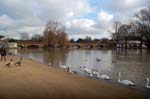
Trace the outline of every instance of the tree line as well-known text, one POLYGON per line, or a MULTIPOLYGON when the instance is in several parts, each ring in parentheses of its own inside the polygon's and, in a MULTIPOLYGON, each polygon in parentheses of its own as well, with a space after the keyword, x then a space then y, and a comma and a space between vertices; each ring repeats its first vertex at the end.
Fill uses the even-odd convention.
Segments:
POLYGON ((117 21, 114 22, 115 32, 113 35, 112 39, 113 37, 113 41, 114 40, 118 43, 120 43, 120 41, 124 41, 124 42, 126 46, 124 47, 127 47, 127 42, 130 40, 136 40, 140 41, 140 48, 141 46, 141 49, 143 44, 147 46, 147 48, 150 48, 150 7, 146 7, 148 8, 144 8, 139 11, 140 12, 135 13, 132 20, 127 24, 121 24, 121 22, 117 21))

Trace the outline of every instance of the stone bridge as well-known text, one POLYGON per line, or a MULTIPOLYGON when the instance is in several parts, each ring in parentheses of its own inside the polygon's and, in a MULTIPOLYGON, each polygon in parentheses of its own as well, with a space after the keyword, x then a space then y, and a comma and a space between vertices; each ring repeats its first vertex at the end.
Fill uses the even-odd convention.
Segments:
MULTIPOLYGON (((71 43, 69 47, 74 48, 102 48, 108 46, 104 44, 90 43, 71 43)), ((26 48, 31 47, 37 47, 41 48, 45 45, 41 42, 18 42, 18 47, 26 48)))
POLYGON ((40 48, 44 46, 45 45, 41 42, 18 42, 18 47, 26 48, 31 47, 39 47, 40 48))
POLYGON ((101 48, 106 46, 102 44, 92 43, 73 43, 70 45, 74 48, 101 48))

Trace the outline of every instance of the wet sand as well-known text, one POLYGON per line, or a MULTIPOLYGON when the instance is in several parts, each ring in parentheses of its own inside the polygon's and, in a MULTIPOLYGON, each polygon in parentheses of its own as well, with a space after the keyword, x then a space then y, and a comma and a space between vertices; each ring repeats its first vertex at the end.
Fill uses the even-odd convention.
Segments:
POLYGON ((12 65, 11 68, 6 67, 5 65, 11 57, 13 58, 13 62, 15 62, 20 59, 16 56, 9 56, 7 60, 7 62, 0 62, 0 99, 150 99, 150 95, 125 87, 118 84, 112 84, 106 83, 102 81, 98 81, 93 79, 91 79, 74 74, 69 73, 62 70, 58 69, 42 64, 39 63, 32 60, 24 59, 23 60, 22 66, 18 66, 12 65))

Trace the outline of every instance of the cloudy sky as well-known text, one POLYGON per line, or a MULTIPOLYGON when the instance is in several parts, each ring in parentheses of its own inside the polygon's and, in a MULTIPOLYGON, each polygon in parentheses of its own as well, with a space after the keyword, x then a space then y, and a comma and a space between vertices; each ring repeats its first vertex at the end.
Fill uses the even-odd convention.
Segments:
POLYGON ((0 35, 4 35, 8 37, 19 38, 20 34, 26 32, 30 34, 28 35, 32 35, 38 33, 38 34, 42 34, 45 25, 47 21, 51 20, 54 21, 58 21, 65 25, 67 33, 68 33, 70 38, 76 38, 81 37, 90 36, 94 38, 110 37, 110 35, 109 31, 113 30, 112 26, 114 21, 118 20, 122 22, 123 23, 127 23, 128 21, 133 15, 136 12, 140 9, 144 7, 147 7, 149 3, 150 5, 150 0, 0 0, 0 35))

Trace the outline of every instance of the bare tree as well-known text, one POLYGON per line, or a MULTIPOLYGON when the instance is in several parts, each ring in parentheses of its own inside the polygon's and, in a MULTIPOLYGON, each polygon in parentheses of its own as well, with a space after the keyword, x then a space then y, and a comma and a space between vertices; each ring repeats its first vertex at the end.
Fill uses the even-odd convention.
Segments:
POLYGON ((119 33, 118 32, 119 29, 121 25, 121 22, 117 21, 114 22, 115 33, 113 35, 113 39, 117 41, 115 42, 118 42, 120 37, 119 33))
POLYGON ((49 21, 46 25, 44 32, 44 38, 43 39, 45 46, 53 46, 53 47, 57 45, 65 46, 63 45, 67 43, 64 42, 67 42, 68 38, 67 39, 67 34, 65 32, 65 28, 61 23, 57 22, 49 21))
MULTIPOLYGON (((131 31, 131 25, 125 24, 123 24, 123 26, 122 24, 118 30, 119 38, 122 42, 122 44, 125 44, 125 48, 127 48, 127 45, 131 31)), ((122 46, 123 48, 123 45, 122 46)))
POLYGON ((28 33, 21 33, 20 35, 20 39, 23 40, 29 40, 29 36, 28 33))
POLYGON ((144 37, 145 39, 145 43, 149 49, 150 47, 150 7, 146 7, 148 8, 145 8, 141 10, 137 13, 135 15, 135 21, 133 23, 137 31, 137 32, 139 36, 140 34, 142 41, 144 37))
POLYGON ((34 34, 31 39, 31 41, 42 41, 42 37, 43 39, 42 35, 38 34, 34 34))

